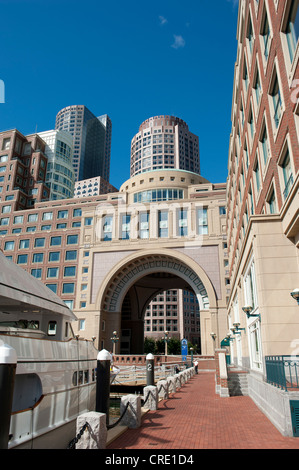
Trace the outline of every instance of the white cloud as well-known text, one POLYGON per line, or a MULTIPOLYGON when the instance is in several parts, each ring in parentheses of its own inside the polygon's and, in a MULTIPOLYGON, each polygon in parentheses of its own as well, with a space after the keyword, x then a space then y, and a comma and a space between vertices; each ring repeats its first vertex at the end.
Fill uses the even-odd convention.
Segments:
POLYGON ((164 24, 168 23, 168 20, 164 17, 160 15, 159 17, 160 23, 160 25, 164 25, 164 24))
POLYGON ((185 42, 184 38, 180 35, 174 35, 174 43, 170 46, 175 49, 183 48, 185 46, 185 42))

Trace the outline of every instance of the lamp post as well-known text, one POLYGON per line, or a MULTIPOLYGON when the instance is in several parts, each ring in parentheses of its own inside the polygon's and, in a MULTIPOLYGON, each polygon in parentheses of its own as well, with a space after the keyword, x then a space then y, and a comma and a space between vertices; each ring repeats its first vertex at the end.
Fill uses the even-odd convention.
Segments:
POLYGON ((190 347, 191 355, 191 367, 193 367, 193 354, 194 348, 192 347, 190 347))
POLYGON ((117 337, 117 332, 115 331, 114 330, 113 335, 111 339, 113 344, 113 355, 115 355, 116 344, 119 339, 119 337, 117 337))
POLYGON ((165 356, 169 355, 168 354, 168 342, 170 338, 168 337, 169 333, 168 331, 163 332, 165 333, 165 335, 162 339, 164 340, 165 344, 165 356))

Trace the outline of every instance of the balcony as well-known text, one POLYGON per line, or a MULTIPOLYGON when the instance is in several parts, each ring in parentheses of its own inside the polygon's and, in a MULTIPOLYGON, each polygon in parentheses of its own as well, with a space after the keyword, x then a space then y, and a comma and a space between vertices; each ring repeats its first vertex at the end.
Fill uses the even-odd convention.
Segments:
POLYGON ((265 359, 267 382, 268 383, 277 387, 285 391, 299 391, 299 381, 298 377, 299 367, 299 356, 291 356, 287 355, 285 356, 266 356, 265 359))

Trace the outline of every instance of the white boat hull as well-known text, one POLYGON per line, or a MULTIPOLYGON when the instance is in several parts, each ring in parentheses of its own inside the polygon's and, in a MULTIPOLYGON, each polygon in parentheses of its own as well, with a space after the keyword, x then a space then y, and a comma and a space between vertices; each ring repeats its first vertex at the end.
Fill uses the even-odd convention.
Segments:
POLYGON ((58 341, 6 335, 0 335, 2 339, 16 350, 18 360, 17 364, 13 405, 13 410, 11 418, 9 448, 53 448, 57 449, 66 448, 69 442, 75 437, 77 416, 81 414, 95 409, 96 385, 96 358, 98 352, 90 341, 73 339, 68 341, 58 341))

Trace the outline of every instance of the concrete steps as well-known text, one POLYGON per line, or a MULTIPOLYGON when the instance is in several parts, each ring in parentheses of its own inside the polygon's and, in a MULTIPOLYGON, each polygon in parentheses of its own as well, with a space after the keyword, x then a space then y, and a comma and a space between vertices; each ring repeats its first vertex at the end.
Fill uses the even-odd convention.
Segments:
POLYGON ((232 396, 237 396, 248 395, 248 389, 247 372, 246 372, 239 370, 228 370, 228 383, 229 395, 232 396))

